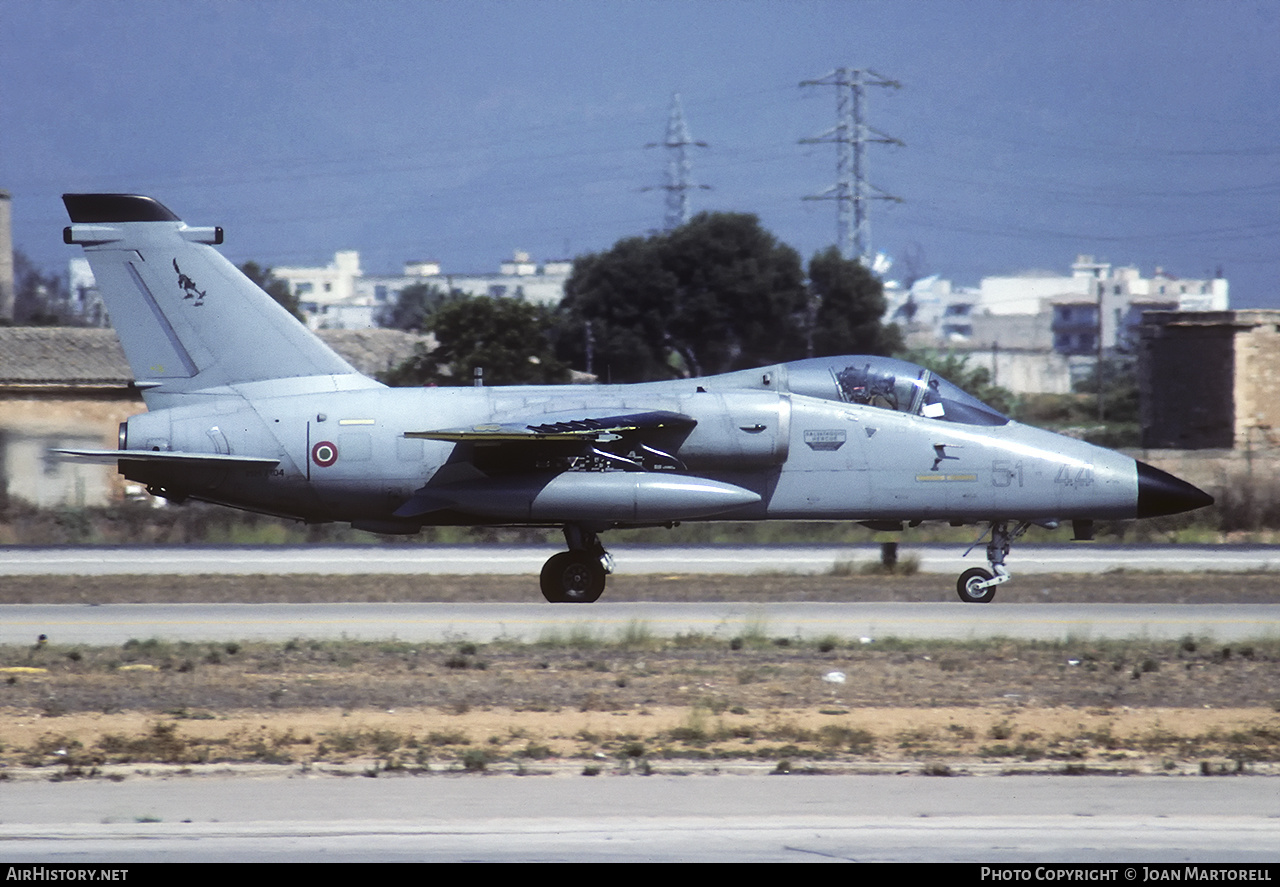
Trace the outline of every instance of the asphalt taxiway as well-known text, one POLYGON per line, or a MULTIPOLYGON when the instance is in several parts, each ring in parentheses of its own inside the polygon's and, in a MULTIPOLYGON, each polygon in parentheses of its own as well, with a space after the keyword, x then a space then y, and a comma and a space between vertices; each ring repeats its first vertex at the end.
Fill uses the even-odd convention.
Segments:
POLYGON ((135 638, 193 641, 321 639, 392 640, 423 642, 512 640, 534 642, 574 632, 606 641, 638 630, 654 636, 699 635, 729 638, 745 634, 798 638, 940 638, 962 640, 1001 637, 1048 640, 1127 639, 1174 640, 1189 636, 1227 643, 1280 637, 1280 604, 1000 604, 978 605, 955 602, 599 602, 587 605, 550 604, 541 601, 525 603, 95 604, 0 604, 0 644, 29 644, 41 634, 59 644, 118 645, 135 638))
POLYGON ((171 861, 370 862, 393 861, 829 862, 833 861, 1079 863, 1274 863, 1280 842, 1280 795, 1266 778, 1073 777, 941 778, 894 776, 424 776, 339 779, 296 774, 289 778, 184 778, 7 784, 0 842, 6 863, 114 863, 171 861))
MULTIPOLYGON (((252 546, 80 546, 10 547, 0 550, 0 575, 249 574, 266 575, 299 574, 537 575, 546 559, 561 549, 552 546, 398 544, 394 545, 252 546)), ((1053 545, 1016 544, 1009 558, 1009 569, 1017 575, 1040 573, 1103 573, 1119 569, 1194 572, 1280 571, 1280 545, 1100 545, 1084 543, 1053 545)), ((880 545, 691 546, 622 546, 611 549, 618 575, 680 574, 827 573, 840 564, 869 564, 881 559, 880 545)), ((965 569, 985 562, 985 544, 980 544, 965 558, 965 544, 902 544, 899 558, 915 557, 920 572, 957 575, 965 569)))

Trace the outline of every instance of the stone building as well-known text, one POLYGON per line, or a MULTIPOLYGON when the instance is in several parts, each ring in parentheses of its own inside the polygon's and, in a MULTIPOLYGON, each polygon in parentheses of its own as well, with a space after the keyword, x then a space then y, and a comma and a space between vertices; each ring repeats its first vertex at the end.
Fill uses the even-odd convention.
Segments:
POLYGON ((0 327, 0 504, 15 498, 44 508, 62 505, 100 505, 124 495, 124 487, 114 467, 62 461, 48 453, 52 447, 115 448, 117 425, 129 416, 145 410, 113 330, 60 327, 0 327))
POLYGON ((1138 362, 1143 446, 1149 448, 1267 450, 1280 449, 1280 310, 1237 310, 1204 312, 1168 311, 1147 313, 1141 331, 1138 362))
POLYGON ((933 277, 919 281, 908 290, 887 284, 888 319, 903 326, 909 348, 948 348, 967 355, 973 365, 984 365, 1001 378, 1001 384, 1019 393, 1070 393, 1075 383, 1092 374, 1099 355, 1128 361, 1135 352, 1143 314, 1152 311, 1226 311, 1229 305, 1229 284, 1221 275, 1203 279, 1179 279, 1158 268, 1148 279, 1134 266, 1116 266, 1088 255, 1078 255, 1068 275, 1050 271, 1030 271, 1015 275, 985 277, 978 288, 952 287, 950 283, 933 277))
MULTIPOLYGON (((119 422, 146 410, 113 329, 58 327, 0 327, 0 507, 14 498, 43 507, 103 505, 142 490, 128 490, 114 466, 62 460, 50 454, 50 448, 116 448, 119 422)), ((417 343, 428 341, 423 337, 392 329, 321 331, 320 337, 359 371, 374 377, 411 356, 417 343)))

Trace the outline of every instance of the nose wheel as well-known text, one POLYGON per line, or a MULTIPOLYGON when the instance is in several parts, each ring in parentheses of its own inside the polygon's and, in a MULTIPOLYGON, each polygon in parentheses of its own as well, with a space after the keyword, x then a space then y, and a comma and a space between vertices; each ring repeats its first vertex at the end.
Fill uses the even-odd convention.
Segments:
POLYGON ((1011 531, 1008 522, 993 521, 990 527, 991 539, 987 546, 987 557, 990 569, 972 568, 963 572, 957 580, 957 592, 960 600, 966 603, 988 603, 992 601, 997 587, 1012 578, 1004 566, 1004 561, 1011 548, 1013 541, 1025 533, 1030 525, 1029 521, 1020 523, 1011 531))
MULTIPOLYGON (((971 568, 962 573, 957 582, 957 592, 962 601, 968 603, 988 603, 994 598, 996 585, 994 581, 995 575, 986 569, 982 568, 971 568)), ((1006 581, 1010 577, 1005 573, 1002 581, 1006 581)))
POLYGON ((540 576, 540 587, 545 600, 555 603, 591 603, 599 599, 605 588, 607 575, 612 569, 612 558, 603 547, 595 533, 576 527, 565 527, 565 536, 571 550, 556 554, 545 563, 540 576))

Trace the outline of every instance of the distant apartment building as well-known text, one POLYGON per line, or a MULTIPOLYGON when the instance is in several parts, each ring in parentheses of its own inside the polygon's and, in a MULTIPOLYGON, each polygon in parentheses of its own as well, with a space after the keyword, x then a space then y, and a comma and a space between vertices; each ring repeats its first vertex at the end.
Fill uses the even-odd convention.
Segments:
POLYGON ((94 276, 88 260, 83 257, 74 257, 68 261, 68 312, 88 326, 99 327, 109 326, 109 316, 96 284, 94 276))
POLYGON ((1095 355, 1099 352, 1133 353, 1144 311, 1158 310, 1193 311, 1223 311, 1229 307, 1228 281, 1219 277, 1211 279, 1178 279, 1158 267, 1151 278, 1144 278, 1135 266, 1114 267, 1089 255, 1079 255, 1069 276, 1032 275, 984 278, 980 287, 977 311, 995 316, 1034 314, 1047 320, 1052 337, 1052 350, 1063 355, 1095 355))
POLYGON ((360 303, 356 296, 356 282, 362 275, 358 250, 336 251, 333 261, 323 267, 283 266, 271 268, 272 275, 287 284, 290 292, 298 301, 300 310, 310 328, 355 329, 374 327, 374 307, 360 303))
POLYGON ((1073 268, 1073 280, 1079 284, 1077 296, 1065 295, 1052 299, 1054 349, 1065 354, 1095 354, 1099 351, 1131 354, 1135 352, 1143 314, 1149 311, 1175 311, 1190 312, 1223 311, 1229 308, 1228 282, 1224 279, 1178 279, 1158 267, 1151 278, 1142 278, 1138 269, 1131 267, 1112 268, 1108 263, 1096 263, 1090 256, 1080 256, 1073 268))
POLYGON ((884 321, 898 324, 906 335, 920 334, 923 348, 942 340, 968 339, 973 333, 968 320, 973 299, 968 291, 953 288, 951 281, 933 275, 915 281, 905 288, 895 281, 886 281, 884 290, 887 306, 884 321))
POLYGON ((439 261, 407 261, 399 275, 364 275, 357 251, 339 251, 326 267, 276 267, 271 273, 288 285, 312 329, 362 329, 376 327, 382 309, 394 304, 405 287, 423 284, 439 288, 444 293, 501 298, 514 298, 538 304, 556 304, 562 299, 565 284, 572 269, 571 261, 535 262, 526 252, 516 251, 511 260, 501 263, 497 273, 460 274, 444 272, 439 261))
POLYGON ((1009 386, 1017 390, 1063 393, 1071 390, 1071 381, 1089 371, 1100 352, 1106 355, 1135 355, 1145 311, 1226 311, 1230 305, 1228 281, 1219 276, 1207 279, 1181 279, 1158 268, 1150 278, 1144 278, 1135 266, 1114 267, 1089 255, 1078 255, 1069 276, 1046 271, 983 278, 978 288, 954 288, 947 282, 928 277, 907 291, 889 288, 890 319, 903 323, 909 346, 951 348, 969 353, 974 362, 988 364, 995 374, 1003 361, 1009 386))

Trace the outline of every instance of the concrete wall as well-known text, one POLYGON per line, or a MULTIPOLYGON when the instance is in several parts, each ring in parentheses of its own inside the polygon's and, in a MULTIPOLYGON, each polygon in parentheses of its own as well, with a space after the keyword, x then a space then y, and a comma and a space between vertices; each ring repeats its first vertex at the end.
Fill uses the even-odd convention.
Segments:
POLYGON ((1057 353, 1040 350, 1026 350, 1000 347, 967 349, 956 353, 966 355, 970 366, 987 368, 992 375, 992 382, 1017 394, 1043 393, 1048 394, 1071 394, 1072 375, 1068 358, 1057 353))
POLYGON ((1235 409, 1234 439, 1236 447, 1280 446, 1280 312, 1243 312, 1237 312, 1247 324, 1237 327, 1234 339, 1234 393, 1235 409))
POLYGON ((1218 511, 1219 528, 1228 531, 1280 526, 1280 447, 1254 447, 1231 449, 1172 450, 1135 450, 1125 451, 1134 457, 1192 483, 1214 497, 1218 511))

